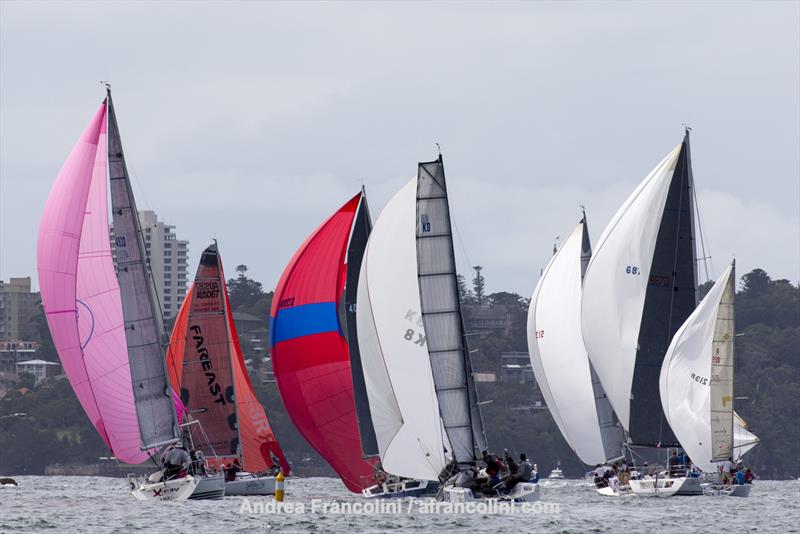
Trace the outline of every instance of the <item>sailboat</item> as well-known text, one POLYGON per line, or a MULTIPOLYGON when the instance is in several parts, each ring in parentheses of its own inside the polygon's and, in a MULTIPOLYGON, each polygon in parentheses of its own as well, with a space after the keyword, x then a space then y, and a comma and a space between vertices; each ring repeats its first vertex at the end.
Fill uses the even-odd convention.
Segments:
MULTIPOLYGON (((664 415, 658 395, 659 372, 671 338, 696 307, 696 260, 694 230, 695 204, 688 127, 683 141, 663 159, 634 191, 615 215, 600 237, 585 274, 581 312, 582 335, 589 358, 632 447, 668 448, 680 445, 664 415)), ((647 494, 702 494, 697 478, 664 476, 658 479, 656 490, 647 494)), ((642 480, 631 480, 633 492, 642 487, 642 480)))
POLYGON ((181 400, 191 416, 199 421, 209 439, 207 445, 200 448, 213 467, 219 470, 228 462, 239 460, 243 470, 235 475, 235 480, 225 480, 225 495, 269 495, 275 493, 276 475, 279 470, 290 475, 290 468, 271 428, 265 410, 256 397, 247 372, 232 313, 220 255, 215 242, 203 251, 194 282, 187 294, 176 318, 167 353, 167 365, 172 387, 180 392, 181 400))
POLYGON ((378 458, 365 453, 362 447, 368 440, 359 423, 356 399, 351 359, 354 348, 344 334, 342 317, 350 314, 340 309, 344 306, 354 310, 353 293, 345 291, 350 261, 358 255, 358 242, 362 248, 367 240, 353 229, 365 224, 367 206, 363 190, 353 197, 312 233, 297 251, 285 269, 275 291, 270 314, 270 342, 273 367, 279 392, 290 418, 303 437, 328 463, 340 477, 348 490, 357 493, 380 482, 382 474, 378 466, 378 458))
MULTIPOLYGON (((438 497, 452 503, 481 498, 467 488, 452 483, 460 473, 474 468, 482 450, 487 448, 464 329, 458 294, 448 199, 441 154, 437 160, 419 164, 417 176, 407 183, 385 206, 370 237, 361 267, 357 310, 358 334, 366 386, 383 469, 397 476, 413 479, 445 482, 438 497)), ((509 499, 534 500, 538 498, 538 484, 519 483, 509 499)))
MULTIPOLYGON (((743 453, 741 449, 749 449, 757 443, 757 438, 752 433, 746 444, 742 444, 742 420, 734 411, 734 350, 735 262, 732 262, 699 305, 674 336, 662 365, 660 379, 660 396, 665 415, 679 440, 695 465, 706 473, 716 473, 721 462, 738 460, 743 453), (737 448, 736 437, 740 433, 740 444, 737 448)), ((712 491, 734 496, 748 497, 752 484, 708 487, 712 491)))
MULTIPOLYGON (((39 228, 37 258, 41 297, 53 341, 72 387, 90 421, 116 458, 126 463, 136 464, 154 456, 159 448, 181 441, 179 420, 164 362, 163 321, 148 263, 110 91, 107 86, 107 96, 68 157, 49 194, 39 228), (109 187, 114 227, 115 261, 109 240, 108 201, 109 187)), ((148 481, 133 489, 134 497, 141 500, 181 500, 192 496, 200 478, 189 476, 163 481, 148 481)))
MULTIPOLYGON (((581 220, 564 243, 556 250, 542 274, 531 299, 528 315, 527 333, 530 358, 535 377, 549 410, 567 443, 583 462, 590 465, 604 464, 623 458, 625 438, 587 354, 582 335, 580 321, 583 279, 591 256, 591 248, 585 212, 581 220)), ((602 487, 598 491, 615 494, 610 487, 602 487)))

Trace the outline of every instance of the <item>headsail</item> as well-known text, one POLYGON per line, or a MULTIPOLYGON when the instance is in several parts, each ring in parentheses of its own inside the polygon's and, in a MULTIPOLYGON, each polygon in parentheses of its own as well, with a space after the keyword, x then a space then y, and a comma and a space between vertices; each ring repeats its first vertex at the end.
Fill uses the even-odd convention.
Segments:
POLYGON ((717 281, 700 304, 675 335, 668 349, 660 374, 660 394, 664 412, 682 446, 695 464, 704 471, 715 471, 716 463, 733 457, 734 436, 733 391, 733 305, 735 275, 732 263, 717 281))
POLYGON ((108 183, 106 125, 106 106, 104 102, 89 124, 63 166, 47 199, 39 229, 37 249, 38 276, 42 301, 54 344, 71 385, 87 415, 101 437, 120 461, 133 464, 143 462, 148 455, 140 449, 140 437, 126 348, 119 288, 114 269, 109 240, 107 187, 108 183))
POLYGON ((469 352, 467 347, 460 305, 448 199, 442 157, 434 161, 419 164, 417 177, 416 232, 417 269, 421 307, 420 311, 425 328, 427 345, 442 421, 453 449, 456 462, 470 462, 475 460, 487 446, 473 377, 469 352))
POLYGON ((734 458, 737 460, 758 444, 760 440, 756 435, 749 431, 747 423, 734 411, 734 458))
POLYGON ((353 393, 353 386, 347 342, 343 335, 338 313, 346 278, 346 251, 355 213, 361 198, 360 192, 327 220, 303 243, 285 269, 276 289, 271 308, 270 338, 273 367, 281 397, 293 422, 303 436, 337 472, 350 491, 358 492, 374 483, 374 460, 363 460, 353 393))
POLYGON ((194 284, 189 290, 176 318, 167 355, 167 363, 173 388, 179 391, 193 417, 200 421, 215 453, 222 457, 241 456, 244 470, 252 472, 260 472, 274 465, 280 465, 286 475, 291 470, 271 429, 265 410, 254 394, 245 365, 231 309, 220 255, 215 244, 208 247, 202 254, 194 284))
POLYGON ((358 306, 357 311, 358 339, 367 393, 383 469, 393 475, 435 481, 448 463, 445 457, 445 442, 426 344, 426 337, 420 313, 420 299, 417 275, 415 225, 416 177, 407 183, 384 207, 370 236, 363 259, 358 285, 358 306))
POLYGON ((585 464, 597 464, 621 456, 623 438, 621 428, 615 424, 612 411, 600 384, 595 379, 580 331, 580 314, 583 272, 591 251, 584 217, 569 237, 556 252, 545 269, 532 296, 528 316, 528 343, 533 371, 548 407, 564 438, 585 464))
POLYGON ((143 449, 150 449, 180 440, 180 431, 165 364, 164 351, 166 340, 161 312, 147 259, 143 236, 126 166, 114 108, 109 90, 107 98, 108 112, 108 157, 112 212, 114 228, 117 275, 119 283, 133 390, 143 449))
POLYGON ((688 135, 644 180, 618 211, 601 236, 586 273, 582 309, 583 338, 591 361, 614 409, 634 445, 673 446, 679 445, 664 417, 656 394, 660 365, 673 334, 694 309, 696 285, 693 216, 693 187, 688 135))
POLYGON ((347 274, 344 298, 346 337, 348 342, 351 370, 353 381, 354 397, 362 449, 365 456, 377 456, 379 451, 371 416, 360 353, 357 332, 357 306, 358 284, 362 261, 372 225, 365 193, 362 188, 361 201, 357 209, 347 252, 347 274))

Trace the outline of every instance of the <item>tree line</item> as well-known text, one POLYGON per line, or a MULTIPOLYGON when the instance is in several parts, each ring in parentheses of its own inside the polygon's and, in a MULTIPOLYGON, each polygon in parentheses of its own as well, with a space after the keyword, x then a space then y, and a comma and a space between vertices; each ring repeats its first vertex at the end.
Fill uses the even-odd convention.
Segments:
MULTIPOLYGON (((762 441, 749 455, 746 462, 763 478, 790 478, 798 475, 795 458, 796 445, 800 440, 800 390, 800 287, 786 280, 772 280, 764 270, 756 269, 741 276, 736 300, 735 385, 736 409, 762 441)), ((13 390, 0 401, 0 474, 41 474, 48 463, 93 462, 109 453, 84 414, 67 381, 42 384, 24 396, 13 390)), ((567 475, 579 476, 586 470, 562 437, 547 409, 530 409, 541 396, 532 384, 498 382, 479 382, 478 388, 488 440, 496 453, 507 447, 511 453, 526 452, 545 475, 559 461, 567 475)), ((510 320, 510 327, 501 332, 469 335, 474 371, 500 373, 500 353, 527 350, 526 328, 528 299, 512 292, 487 293, 482 269, 478 268, 470 286, 459 276, 459 287, 466 314, 477 306, 504 306, 510 320)), ((273 428, 287 456, 296 467, 312 469, 315 474, 332 473, 291 424, 274 384, 262 384, 254 377, 255 392, 266 408, 273 428)), ((248 277, 245 264, 236 267, 237 275, 227 281, 232 309, 264 318, 264 330, 268 329, 268 319, 273 293, 264 291, 262 284, 248 277)), ((41 342, 49 357, 56 357, 44 321, 41 342)), ((709 289, 710 283, 699 287, 701 297, 709 289)))

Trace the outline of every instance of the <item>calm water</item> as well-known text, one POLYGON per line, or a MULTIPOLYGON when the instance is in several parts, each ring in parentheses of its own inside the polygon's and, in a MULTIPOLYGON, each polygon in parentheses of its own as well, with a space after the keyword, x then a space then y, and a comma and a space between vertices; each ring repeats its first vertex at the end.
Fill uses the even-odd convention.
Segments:
MULTIPOLYGON (((365 502, 346 491, 338 480, 327 478, 288 479, 287 502, 305 504, 308 510, 301 514, 242 514, 243 498, 232 497, 219 501, 188 501, 180 503, 141 503, 130 498, 125 480, 99 477, 17 477, 20 488, 0 488, 0 532, 128 532, 141 530, 149 532, 346 532, 350 533, 410 530, 472 533, 477 532, 644 532, 655 534, 670 532, 702 533, 709 532, 731 533, 744 532, 800 533, 800 483, 796 481, 759 481, 748 499, 713 497, 677 497, 666 499, 627 498, 618 499, 598 497, 590 487, 579 481, 544 482, 543 501, 559 504, 559 513, 523 514, 425 514, 415 511, 407 513, 408 500, 401 514, 340 514, 309 510, 313 499, 329 502, 365 502)), ((272 501, 265 497, 249 500, 250 505, 272 501)))

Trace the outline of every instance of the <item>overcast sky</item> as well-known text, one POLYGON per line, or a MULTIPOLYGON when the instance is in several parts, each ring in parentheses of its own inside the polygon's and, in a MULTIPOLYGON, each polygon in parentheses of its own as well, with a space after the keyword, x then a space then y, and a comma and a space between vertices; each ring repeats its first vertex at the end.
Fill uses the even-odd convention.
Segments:
POLYGON ((556 236, 567 237, 586 205, 593 240, 632 190, 683 137, 682 123, 692 124, 692 155, 704 233, 716 276, 734 253, 740 274, 761 266, 774 278, 800 279, 800 6, 799 2, 583 3, 291 3, 136 2, 34 3, 0 1, 0 278, 35 275, 37 230, 46 196, 63 162, 105 95, 99 81, 111 79, 122 137, 140 209, 152 209, 190 243, 192 273, 201 250, 216 236, 229 274, 241 262, 270 290, 294 251, 313 229, 365 184, 373 214, 416 172, 416 162, 435 158, 437 142, 441 144, 458 234, 459 270, 483 264, 489 291, 512 290, 530 296, 556 236))

